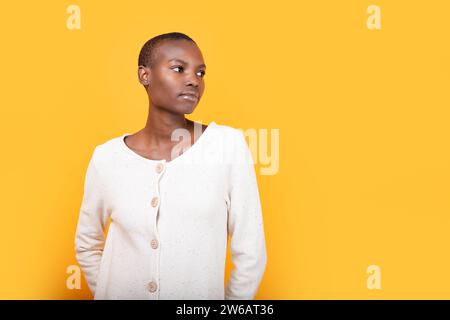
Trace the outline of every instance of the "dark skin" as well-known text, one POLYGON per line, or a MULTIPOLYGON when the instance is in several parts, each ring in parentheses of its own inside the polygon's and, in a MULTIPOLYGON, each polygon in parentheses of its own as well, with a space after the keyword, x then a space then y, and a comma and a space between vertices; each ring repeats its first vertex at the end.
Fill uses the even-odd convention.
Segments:
MULTIPOLYGON (((137 132, 126 137, 125 142, 128 147, 141 156, 150 159, 172 161, 172 149, 177 145, 177 151, 180 146, 186 150, 196 142, 200 135, 194 135, 194 125, 200 128, 200 124, 186 118, 185 115, 192 113, 203 95, 205 85, 203 76, 206 68, 201 52, 195 43, 187 40, 170 40, 166 39, 156 46, 152 67, 138 66, 138 76, 140 83, 144 85, 149 99, 149 111, 145 127, 137 132), (171 140, 172 132, 177 129, 185 129, 189 131, 191 139, 183 141, 171 140), (179 95, 183 93, 189 93, 186 95, 179 95)), ((202 133, 206 129, 207 125, 201 125, 202 133)))

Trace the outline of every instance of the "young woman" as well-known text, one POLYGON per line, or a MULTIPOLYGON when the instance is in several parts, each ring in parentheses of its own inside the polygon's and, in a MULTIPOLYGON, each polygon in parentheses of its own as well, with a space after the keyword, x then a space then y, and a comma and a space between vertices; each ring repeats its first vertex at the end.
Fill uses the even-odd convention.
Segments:
POLYGON ((149 109, 145 127, 134 134, 125 133, 95 147, 86 172, 84 192, 75 238, 76 256, 95 299, 253 299, 263 275, 267 260, 263 222, 258 188, 252 157, 241 130, 211 122, 208 126, 186 119, 185 115, 193 112, 204 92, 205 63, 197 44, 187 35, 180 33, 167 33, 155 37, 146 42, 139 55, 138 72, 139 81, 145 87, 149 100, 149 109), (226 251, 229 237, 233 269, 228 284, 224 284, 226 251), (105 238, 108 220, 110 224, 105 238))

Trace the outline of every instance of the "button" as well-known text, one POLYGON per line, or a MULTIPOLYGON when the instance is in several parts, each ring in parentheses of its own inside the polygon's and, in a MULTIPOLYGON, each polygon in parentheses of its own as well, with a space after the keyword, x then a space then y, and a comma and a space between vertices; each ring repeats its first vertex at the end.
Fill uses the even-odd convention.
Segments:
POLYGON ((151 203, 152 207, 156 207, 158 204, 158 197, 153 197, 151 201, 151 203))
POLYGON ((149 291, 153 293, 154 292, 157 290, 157 284, 153 281, 152 281, 148 283, 147 288, 149 291))
POLYGON ((157 239, 153 239, 151 242, 151 245, 152 249, 157 249, 158 247, 158 241, 157 239))
POLYGON ((158 174, 162 172, 164 168, 164 165, 162 163, 158 163, 156 166, 156 171, 158 174))

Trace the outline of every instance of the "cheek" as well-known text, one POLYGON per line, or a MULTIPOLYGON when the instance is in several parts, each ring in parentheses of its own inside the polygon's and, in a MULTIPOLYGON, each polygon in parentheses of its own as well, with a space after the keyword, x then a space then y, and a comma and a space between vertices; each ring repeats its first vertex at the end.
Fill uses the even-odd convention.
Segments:
POLYGON ((205 90, 205 86, 203 82, 202 84, 199 85, 199 92, 201 97, 202 97, 205 90))
POLYGON ((165 102, 172 101, 176 98, 177 90, 176 81, 170 77, 166 77, 158 81, 154 81, 152 85, 151 85, 149 89, 150 95, 153 99, 152 99, 154 103, 158 104, 162 104, 165 102))

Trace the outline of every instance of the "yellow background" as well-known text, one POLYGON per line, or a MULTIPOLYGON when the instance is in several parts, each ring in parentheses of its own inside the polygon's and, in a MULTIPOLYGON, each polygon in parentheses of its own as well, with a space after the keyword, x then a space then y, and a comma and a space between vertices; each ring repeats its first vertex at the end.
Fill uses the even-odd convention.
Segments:
POLYGON ((277 175, 263 176, 257 170, 266 231, 268 265, 256 299, 336 299, 450 298, 450 207, 449 94, 450 66, 448 1, 178 1, 79 1, 4 2, 0 9, 1 55, 1 156, 0 299, 80 299, 92 298, 83 279, 81 290, 68 290, 66 268, 76 263, 73 242, 88 161, 95 146, 126 132, 135 132, 144 126, 147 114, 147 96, 137 80, 137 57, 143 43, 157 34, 174 31, 187 33, 199 44, 207 65, 205 94, 197 109, 189 118, 206 123, 212 121, 243 129, 253 128, 280 129, 280 168, 277 175), (381 7, 382 30, 368 30, 366 8, 373 3, 381 7), (381 290, 368 290, 366 268, 373 263, 381 268, 381 290), (68 30, 66 9, 72 3, 81 8, 81 30, 68 30))

